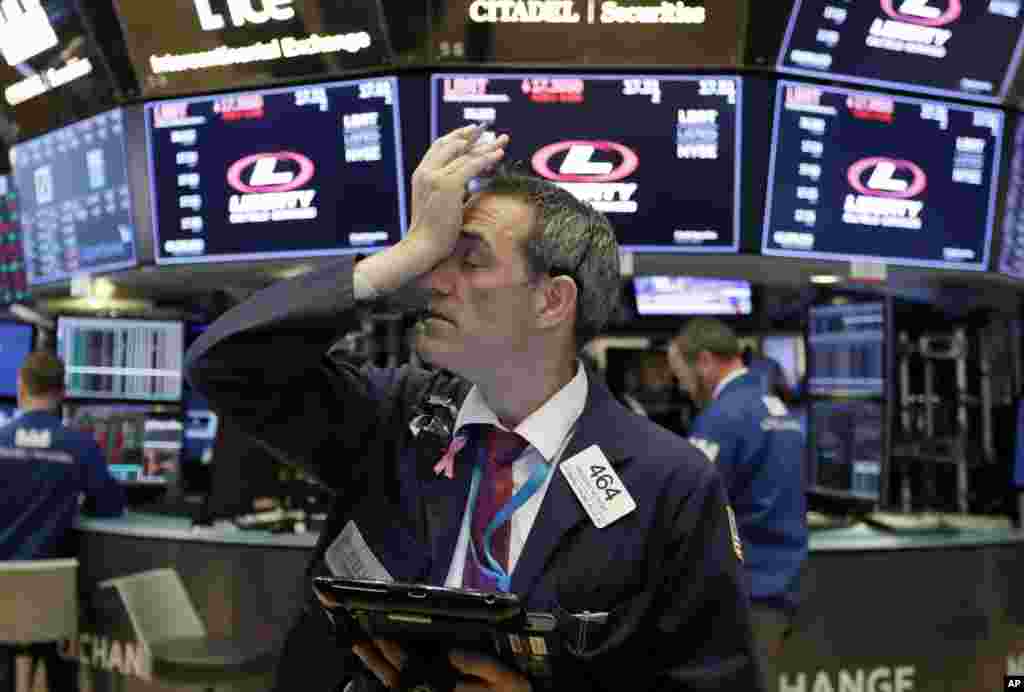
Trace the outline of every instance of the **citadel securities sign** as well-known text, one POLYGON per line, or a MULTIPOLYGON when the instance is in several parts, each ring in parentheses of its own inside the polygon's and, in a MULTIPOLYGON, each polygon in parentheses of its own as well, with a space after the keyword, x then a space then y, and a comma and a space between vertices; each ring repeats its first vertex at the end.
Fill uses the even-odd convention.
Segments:
POLYGON ((665 1, 653 6, 608 0, 599 3, 599 14, 594 13, 595 5, 594 0, 587 3, 586 11, 581 11, 574 0, 474 0, 469 7, 469 19, 476 23, 529 23, 568 24, 589 23, 612 24, 704 24, 707 19, 706 7, 690 5, 683 1, 671 2, 665 1))

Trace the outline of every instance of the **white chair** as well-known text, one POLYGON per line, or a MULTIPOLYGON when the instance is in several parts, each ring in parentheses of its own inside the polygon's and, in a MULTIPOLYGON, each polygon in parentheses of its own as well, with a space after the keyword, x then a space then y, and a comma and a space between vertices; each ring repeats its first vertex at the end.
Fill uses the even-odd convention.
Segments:
MULTIPOLYGON (((0 644, 17 654, 36 644, 56 643, 77 638, 79 613, 77 583, 78 560, 74 559, 53 559, 49 560, 13 561, 0 562, 0 644)), ((13 667, 16 691, 33 689, 35 666, 30 665, 26 674, 25 667, 17 664, 13 667)), ((12 662, 18 659, 12 656, 12 662)))
POLYGON ((153 679, 173 684, 198 684, 210 689, 221 684, 241 684, 269 673, 274 662, 275 649, 272 643, 241 639, 226 639, 209 637, 206 628, 176 571, 169 568, 160 568, 100 582, 100 588, 116 589, 134 628, 136 635, 149 651, 153 679))

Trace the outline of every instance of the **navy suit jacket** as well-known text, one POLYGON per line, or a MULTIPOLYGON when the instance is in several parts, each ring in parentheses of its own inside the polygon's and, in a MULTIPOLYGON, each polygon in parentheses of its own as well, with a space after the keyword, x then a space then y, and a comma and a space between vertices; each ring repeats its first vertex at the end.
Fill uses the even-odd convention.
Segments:
MULTIPOLYGON (((532 609, 564 615, 586 611, 609 613, 608 625, 587 643, 583 653, 559 660, 556 684, 596 690, 702 690, 763 689, 753 657, 748 597, 726 509, 726 490, 714 466, 693 445, 624 409, 592 374, 588 399, 564 459, 597 444, 635 500, 638 509, 604 529, 596 529, 562 474, 556 472, 512 577, 511 589, 532 609)), ((436 459, 423 459, 409 432, 409 420, 435 374, 408 366, 396 369, 360 368, 324 355, 353 315, 352 262, 347 259, 324 269, 266 288, 216 321, 192 347, 186 357, 186 377, 217 409, 282 459, 304 465, 339 494, 313 559, 310 574, 325 573, 324 551, 345 525, 353 521, 376 556, 395 580, 443 584, 453 554, 469 486, 471 454, 459 455, 453 481, 431 472, 436 459)), ((349 641, 334 641, 312 598, 286 644, 278 675, 278 687, 285 690, 314 671, 317 690, 331 690, 351 678, 366 684, 363 668, 349 652, 349 641)))

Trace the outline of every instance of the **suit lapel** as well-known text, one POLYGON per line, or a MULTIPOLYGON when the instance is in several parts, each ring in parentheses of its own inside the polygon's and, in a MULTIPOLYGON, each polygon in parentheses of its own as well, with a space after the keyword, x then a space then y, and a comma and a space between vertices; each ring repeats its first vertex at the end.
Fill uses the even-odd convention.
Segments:
POLYGON ((446 579, 459 534, 469 492, 475 458, 475 444, 469 444, 456 457, 454 479, 449 479, 443 475, 433 475, 432 467, 435 461, 431 461, 430 478, 422 483, 421 491, 424 507, 427 539, 431 557, 431 567, 429 583, 433 585, 443 585, 446 579))
MULTIPOLYGON (((554 467, 551 482, 521 555, 512 575, 511 587, 513 592, 523 595, 524 600, 528 597, 560 543, 574 528, 590 519, 562 472, 554 467)), ((631 458, 615 434, 614 418, 616 405, 609 391, 593 374, 588 372, 589 379, 587 403, 579 419, 573 436, 560 461, 568 460, 596 443, 614 467, 619 467, 631 458)))

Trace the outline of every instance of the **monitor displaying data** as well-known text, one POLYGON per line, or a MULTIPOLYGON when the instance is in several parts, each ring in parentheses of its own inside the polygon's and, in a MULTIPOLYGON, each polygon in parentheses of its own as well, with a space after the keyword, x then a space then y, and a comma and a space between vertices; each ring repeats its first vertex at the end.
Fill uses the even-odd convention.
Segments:
POLYGON ((1023 23, 1021 0, 796 0, 777 65, 784 71, 941 95, 964 96, 995 101, 1004 94, 1019 64, 1023 23))
POLYGON ((884 302, 836 305, 810 307, 808 320, 809 382, 809 393, 813 395, 862 397, 882 397, 885 391, 885 341, 886 327, 884 302))
POLYGON ((505 161, 523 161, 531 172, 554 182, 609 216, 621 247, 626 250, 668 252, 734 252, 738 247, 741 139, 738 116, 741 111, 741 79, 733 77, 574 76, 531 74, 440 74, 432 77, 432 128, 435 136, 474 122, 485 123, 492 132, 512 134, 505 161))
POLYGON ((876 501, 881 500, 882 472, 885 465, 885 404, 880 401, 854 401, 813 401, 810 406, 809 419, 809 452, 807 483, 809 489, 836 495, 876 501))
POLYGON ((159 264, 321 256, 370 251, 396 243, 404 232, 405 204, 400 142, 397 79, 377 78, 154 103, 145 106, 154 204, 156 259, 159 264))
POLYGON ((17 374, 25 358, 32 350, 34 339, 34 329, 32 325, 15 322, 0 322, 0 397, 8 397, 13 398, 17 396, 17 374))
POLYGON ((1014 140, 1013 155, 1008 174, 1006 197, 1002 227, 1001 245, 998 270, 1002 273, 1017 279, 1024 279, 1024 127, 1019 121, 1014 140))
POLYGON ((646 276, 633 278, 638 316, 674 315, 717 315, 721 316, 748 315, 752 313, 752 291, 749 281, 710 278, 671 276, 646 276))
POLYGON ((153 401, 181 401, 182 395, 183 327, 182 322, 119 319, 59 317, 57 328, 57 350, 65 365, 66 394, 69 398, 92 399, 119 399, 153 401))
POLYGON ((1000 163, 1004 115, 998 110, 782 81, 778 87, 762 249, 765 254, 835 259, 868 259, 898 264, 974 270, 987 269, 1000 163))
POLYGON ((799 390, 806 370, 806 355, 803 335, 769 335, 762 338, 761 351, 764 356, 777 362, 782 369, 789 389, 795 391, 799 390))
POLYGON ((180 472, 184 427, 178 413, 164 412, 147 405, 115 404, 74 406, 68 426, 92 435, 105 456, 111 475, 121 483, 133 485, 164 485, 174 482, 180 472))
POLYGON ((18 197, 14 189, 13 182, 10 176, 0 176, 0 304, 10 304, 27 301, 29 297, 27 278, 25 270, 21 224, 18 213, 18 197))
POLYGON ((29 286, 69 279, 77 273, 106 271, 133 266, 136 262, 135 232, 128 173, 123 110, 116 109, 14 146, 10 151, 19 206, 26 274, 29 286))

